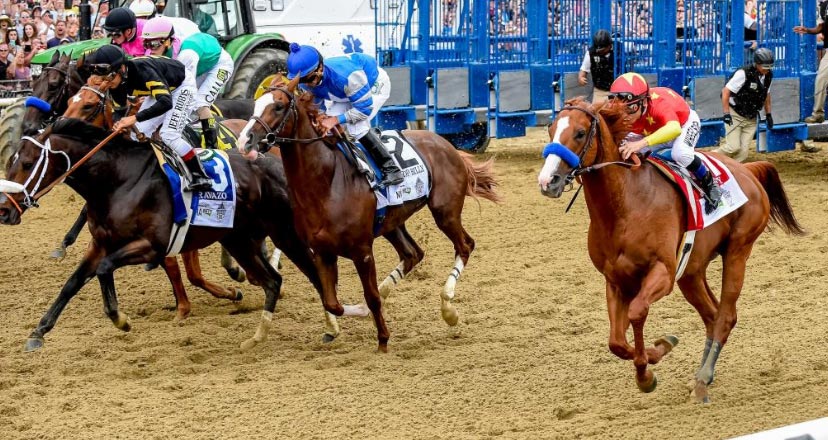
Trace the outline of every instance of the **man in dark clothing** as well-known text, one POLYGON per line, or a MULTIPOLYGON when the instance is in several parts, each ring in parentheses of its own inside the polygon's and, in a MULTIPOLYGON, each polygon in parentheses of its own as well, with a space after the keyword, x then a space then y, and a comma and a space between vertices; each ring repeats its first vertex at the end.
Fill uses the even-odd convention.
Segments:
POLYGON ((593 43, 588 49, 580 68, 578 80, 580 86, 586 86, 587 82, 587 74, 591 74, 594 88, 593 87, 592 101, 595 102, 606 100, 609 93, 610 87, 617 75, 624 73, 618 64, 620 60, 615 56, 614 49, 614 43, 608 30, 600 29, 593 36, 593 43))
POLYGON ((138 132, 150 135, 160 127, 160 138, 171 148, 183 158, 192 175, 192 180, 186 190, 191 191, 205 190, 212 187, 211 180, 206 175, 193 147, 183 138, 182 133, 192 109, 192 99, 195 93, 195 85, 185 72, 184 65, 178 61, 163 57, 140 57, 127 60, 125 53, 120 47, 111 44, 103 46, 85 57, 82 66, 95 75, 105 76, 110 82, 112 95, 116 102, 125 103, 127 96, 146 96, 137 115, 124 117, 115 124, 114 130, 127 129, 135 125, 138 132))
POLYGON ((57 46, 61 44, 61 40, 68 37, 66 27, 66 21, 61 19, 56 22, 55 27, 55 36, 47 41, 47 48, 51 48, 57 46))

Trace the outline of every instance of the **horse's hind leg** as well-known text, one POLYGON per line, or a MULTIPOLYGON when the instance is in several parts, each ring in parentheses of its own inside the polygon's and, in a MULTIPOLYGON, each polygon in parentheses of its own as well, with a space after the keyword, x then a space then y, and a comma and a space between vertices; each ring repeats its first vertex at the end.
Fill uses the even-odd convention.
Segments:
POLYGON ((711 346, 704 363, 697 373, 694 394, 697 400, 704 403, 709 402, 708 385, 714 378, 715 368, 719 355, 737 321, 736 303, 740 295, 743 284, 746 267, 746 263, 752 249, 752 242, 748 244, 731 241, 727 251, 723 253, 723 271, 721 299, 713 326, 713 332, 711 346))
MULTIPOLYGON (((624 360, 632 360, 634 357, 634 349, 629 344, 626 337, 626 333, 630 325, 630 321, 628 316, 630 304, 621 294, 619 289, 607 281, 606 286, 606 294, 610 324, 609 347, 610 351, 618 357, 624 360)), ((649 364, 656 364, 677 345, 678 339, 674 336, 667 335, 661 338, 656 341, 653 347, 646 348, 647 360, 649 364)))
POLYGON ((444 320, 448 325, 453 326, 457 324, 459 317, 456 309, 452 302, 455 296, 455 287, 464 268, 467 264, 469 257, 475 246, 475 242, 462 226, 460 217, 462 209, 462 198, 459 203, 455 203, 442 207, 430 206, 437 226, 453 243, 455 251, 455 262, 446 282, 441 295, 441 313, 444 320))
POLYGON ((234 263, 233 259, 228 252, 224 247, 222 247, 221 254, 221 264, 231 278, 232 279, 238 282, 244 282, 246 279, 246 275, 245 270, 234 263))
POLYGON ((198 250, 181 253, 187 275, 189 281, 195 286, 203 289, 207 291, 216 298, 228 299, 232 301, 242 301, 243 295, 240 289, 235 289, 225 288, 209 281, 205 279, 201 270, 199 261, 198 250))
POLYGON ((87 205, 84 205, 79 215, 70 229, 66 234, 58 248, 57 248, 51 252, 50 257, 54 259, 61 259, 65 257, 67 248, 74 244, 81 230, 86 223, 87 215, 87 205))
POLYGON ((392 245, 395 249, 401 261, 398 265, 385 279, 379 286, 379 293, 382 298, 386 299, 394 286, 400 282, 424 257, 424 252, 411 237, 403 224, 396 229, 385 234, 384 236, 392 245))
POLYGON ((189 316, 191 309, 190 303, 184 286, 177 260, 175 257, 168 257, 164 259, 163 268, 172 286, 174 296, 176 300, 176 306, 177 312, 174 320, 177 322, 183 322, 189 316))
POLYGON ((691 273, 686 273, 677 283, 685 298, 698 312, 706 328, 706 340, 701 362, 702 367, 704 365, 712 344, 712 340, 714 327, 714 322, 718 309, 718 302, 710 290, 709 286, 705 277, 706 267, 704 267, 699 270, 695 270, 691 273))

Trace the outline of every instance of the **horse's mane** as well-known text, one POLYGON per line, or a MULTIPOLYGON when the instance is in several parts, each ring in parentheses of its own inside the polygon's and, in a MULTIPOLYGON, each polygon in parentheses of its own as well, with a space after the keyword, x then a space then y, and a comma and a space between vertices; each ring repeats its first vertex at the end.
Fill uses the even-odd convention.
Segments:
MULTIPOLYGON (((109 135, 111 132, 86 122, 84 120, 72 118, 61 118, 51 126, 51 134, 57 135, 93 144, 97 144, 109 135)), ((148 144, 134 141, 125 136, 121 136, 116 139, 120 148, 125 148, 138 147, 147 145, 148 144)))
POLYGON ((318 107, 315 103, 315 96, 311 93, 302 93, 296 96, 297 106, 306 113, 308 117, 311 121, 315 121, 319 115, 319 111, 318 107))
MULTIPOLYGON (((626 110, 623 104, 618 104, 608 101, 601 101, 597 103, 591 104, 583 97, 576 97, 565 102, 565 105, 587 109, 599 117, 599 123, 606 127, 609 135, 615 145, 619 145, 631 130, 632 122, 627 120, 626 115, 626 110)), ((604 135, 602 127, 602 136, 604 135)))

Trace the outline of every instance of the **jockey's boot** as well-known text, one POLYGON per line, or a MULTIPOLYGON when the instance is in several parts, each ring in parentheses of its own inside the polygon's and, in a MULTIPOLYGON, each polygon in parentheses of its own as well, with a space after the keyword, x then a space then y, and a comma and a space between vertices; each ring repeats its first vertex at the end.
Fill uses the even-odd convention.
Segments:
POLYGON ((383 174, 383 179, 380 183, 380 186, 385 187, 392 185, 396 185, 403 182, 404 178, 401 170, 396 164, 388 151, 384 147, 380 138, 374 131, 370 130, 359 139, 362 144, 371 155, 380 168, 383 174))
POLYGON ((693 160, 686 168, 693 173, 697 179, 701 187, 705 194, 706 203, 705 208, 705 213, 709 215, 718 208, 722 195, 721 190, 715 182, 711 173, 697 156, 693 160))
POLYGON ((191 158, 185 161, 187 167, 191 174, 191 181, 185 190, 191 192, 209 190, 212 188, 212 181, 206 174, 200 161, 195 153, 191 158))
POLYGON ((204 145, 206 149, 217 149, 217 130, 215 118, 211 117, 207 119, 201 119, 202 133, 204 141, 204 145))

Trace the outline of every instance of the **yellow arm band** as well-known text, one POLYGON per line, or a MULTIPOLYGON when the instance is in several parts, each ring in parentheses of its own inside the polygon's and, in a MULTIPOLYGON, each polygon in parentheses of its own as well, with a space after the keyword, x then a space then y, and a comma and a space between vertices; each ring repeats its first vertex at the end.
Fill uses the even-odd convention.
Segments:
POLYGON ((681 134, 682 129, 678 121, 669 121, 668 123, 653 133, 645 137, 645 139, 650 146, 662 144, 673 140, 681 134))

